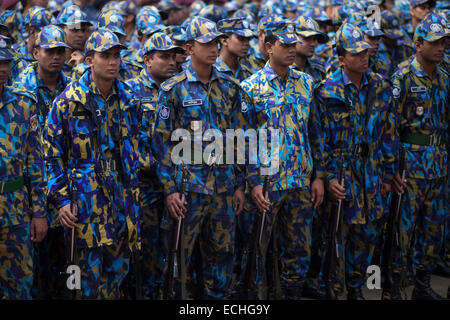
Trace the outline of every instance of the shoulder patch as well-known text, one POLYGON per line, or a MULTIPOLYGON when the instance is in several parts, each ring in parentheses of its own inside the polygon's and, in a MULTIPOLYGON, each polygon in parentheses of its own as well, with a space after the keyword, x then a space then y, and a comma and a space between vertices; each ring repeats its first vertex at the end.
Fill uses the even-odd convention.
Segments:
POLYGON ((36 131, 38 129, 39 125, 39 122, 38 117, 36 114, 34 115, 30 118, 30 127, 32 131, 36 131))
POLYGON ((179 83, 187 78, 186 75, 185 71, 184 71, 179 74, 174 76, 163 83, 161 85, 161 89, 163 89, 165 91, 169 91, 178 83, 179 83))

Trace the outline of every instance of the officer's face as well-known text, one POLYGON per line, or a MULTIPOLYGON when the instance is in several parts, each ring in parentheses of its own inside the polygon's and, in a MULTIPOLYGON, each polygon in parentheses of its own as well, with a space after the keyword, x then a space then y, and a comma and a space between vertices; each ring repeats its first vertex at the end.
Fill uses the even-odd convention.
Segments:
POLYGON ((181 9, 171 9, 168 16, 168 25, 181 25, 186 18, 185 11, 181 9))
POLYGON ((74 26, 65 26, 64 29, 65 33, 66 31, 66 36, 67 44, 76 50, 83 50, 86 38, 87 29, 87 25, 81 24, 82 25, 74 26))
POLYGON ((429 2, 422 4, 414 8, 411 8, 410 11, 411 16, 417 20, 420 21, 431 11, 431 6, 429 2))
POLYGON ((266 49, 269 54, 271 62, 280 66, 287 67, 294 63, 296 54, 296 43, 285 44, 277 40, 273 46, 270 42, 266 43, 266 49))
POLYGON ((199 63, 207 65, 213 65, 217 59, 218 53, 218 46, 219 40, 217 37, 216 39, 205 44, 195 41, 191 43, 186 43, 186 49, 192 59, 196 60, 199 63))
POLYGON ((182 53, 176 53, 177 70, 178 69, 179 69, 182 64, 186 61, 188 55, 186 49, 186 43, 183 41, 174 41, 175 45, 180 47, 185 51, 182 53))
POLYGON ((298 42, 296 45, 296 51, 297 55, 305 57, 310 57, 314 55, 316 47, 317 47, 318 43, 318 37, 316 36, 307 37, 299 36, 301 40, 302 43, 298 42))
POLYGON ((374 36, 376 37, 370 36, 365 34, 364 36, 366 41, 373 47, 372 49, 368 49, 369 51, 369 55, 372 56, 376 55, 378 51, 381 40, 381 37, 374 36))
POLYGON ((233 34, 229 37, 221 40, 222 44, 222 46, 226 47, 231 53, 238 57, 245 57, 248 53, 250 46, 250 38, 248 38, 234 34, 233 34))
POLYGON ((34 48, 34 56, 38 63, 40 69, 45 72, 50 73, 56 73, 62 70, 64 63, 66 59, 66 52, 65 47, 61 47, 57 48, 48 49, 38 48, 34 48))
POLYGON ((90 66, 92 71, 96 77, 108 81, 114 80, 117 76, 119 70, 121 59, 120 53, 121 49, 120 47, 115 47, 103 52, 95 52, 93 56, 86 57, 86 63, 90 66))
POLYGON ((176 58, 176 54, 174 50, 168 51, 156 51, 151 55, 145 55, 143 59, 149 71, 153 78, 163 81, 168 79, 173 76, 173 75, 177 70, 176 58))
POLYGON ((381 7, 383 11, 384 10, 392 10, 390 9, 394 8, 394 0, 386 0, 381 7))
POLYGON ((427 62, 432 63, 440 63, 444 57, 445 46, 446 38, 442 38, 436 41, 431 42, 424 40, 422 44, 419 41, 415 41, 415 44, 417 55, 427 62))
POLYGON ((2 86, 7 82, 11 72, 11 61, 9 60, 4 60, 0 61, 0 86, 2 86))
POLYGON ((352 72, 357 73, 364 73, 368 71, 369 65, 369 58, 368 51, 367 49, 359 53, 354 54, 347 52, 346 52, 344 56, 339 56, 339 60, 344 67, 344 69, 346 69, 352 72))

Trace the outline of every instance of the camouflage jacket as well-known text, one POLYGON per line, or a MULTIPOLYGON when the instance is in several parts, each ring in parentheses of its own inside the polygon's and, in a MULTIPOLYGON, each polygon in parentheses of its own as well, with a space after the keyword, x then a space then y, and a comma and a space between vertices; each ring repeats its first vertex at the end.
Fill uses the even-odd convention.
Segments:
POLYGON ((37 218, 46 218, 46 212, 45 183, 44 176, 42 140, 40 138, 41 130, 38 119, 38 112, 34 99, 26 92, 20 91, 14 88, 5 86, 1 97, 0 114, 0 151, 1 155, 0 166, 0 182, 12 181, 24 177, 25 187, 12 193, 0 193, 0 228, 22 224, 29 221, 30 216, 37 218))
POLYGON ((79 247, 95 247, 116 243, 118 230, 118 219, 123 218, 127 228, 130 246, 134 247, 140 243, 140 218, 138 214, 138 182, 137 173, 139 165, 138 148, 139 133, 137 116, 138 108, 138 101, 132 97, 128 85, 115 79, 112 94, 107 98, 108 108, 103 102, 103 107, 99 102, 102 97, 94 83, 89 69, 78 81, 73 81, 54 102, 48 116, 45 130, 45 153, 48 170, 48 198, 58 209, 70 203, 70 194, 75 188, 77 197, 78 215, 77 239, 79 247), (111 157, 118 159, 121 170, 105 168, 102 164, 111 157), (115 157, 112 153, 117 152, 115 157))

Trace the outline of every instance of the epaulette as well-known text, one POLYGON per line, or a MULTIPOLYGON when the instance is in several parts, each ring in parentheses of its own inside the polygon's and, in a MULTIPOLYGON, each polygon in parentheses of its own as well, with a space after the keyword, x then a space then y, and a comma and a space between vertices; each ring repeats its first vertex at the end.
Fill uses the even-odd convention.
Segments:
POLYGON ((396 70, 392 77, 393 78, 402 79, 411 71, 409 62, 408 64, 407 62, 404 66, 400 67, 403 63, 401 63, 396 70))
POLYGON ((181 82, 187 78, 186 73, 185 71, 180 72, 182 73, 176 75, 162 83, 161 85, 161 89, 165 91, 170 91, 176 84, 181 82))
POLYGON ((313 68, 318 70, 323 73, 326 73, 325 66, 320 60, 313 58, 309 60, 310 64, 313 68))
POLYGON ((12 93, 16 94, 17 95, 21 95, 26 97, 30 99, 34 102, 36 103, 38 102, 37 98, 35 94, 29 91, 22 87, 9 87, 12 93))

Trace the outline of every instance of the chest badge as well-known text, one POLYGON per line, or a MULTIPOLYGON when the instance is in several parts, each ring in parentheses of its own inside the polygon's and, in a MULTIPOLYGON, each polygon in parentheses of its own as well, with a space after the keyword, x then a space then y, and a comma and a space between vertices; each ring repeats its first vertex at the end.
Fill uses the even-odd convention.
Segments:
POLYGON ((424 112, 424 110, 423 106, 418 106, 416 109, 416 113, 418 116, 422 116, 424 112))

